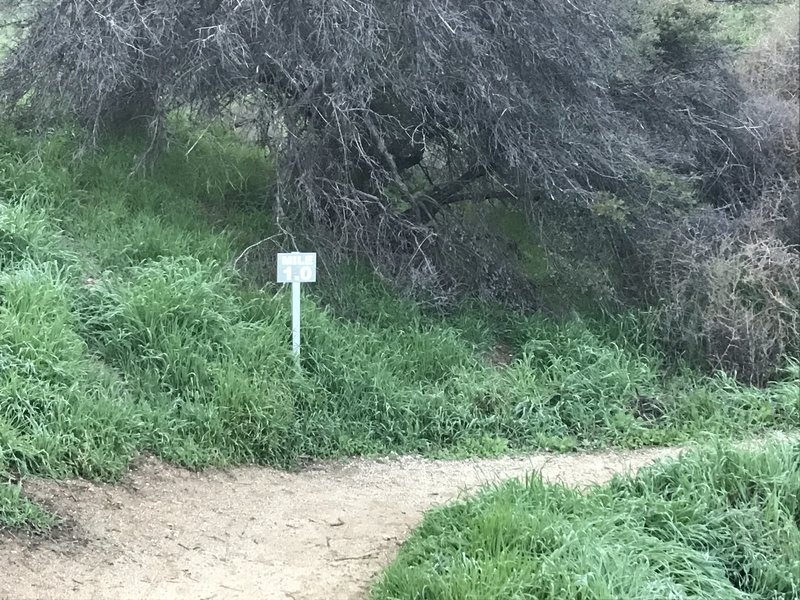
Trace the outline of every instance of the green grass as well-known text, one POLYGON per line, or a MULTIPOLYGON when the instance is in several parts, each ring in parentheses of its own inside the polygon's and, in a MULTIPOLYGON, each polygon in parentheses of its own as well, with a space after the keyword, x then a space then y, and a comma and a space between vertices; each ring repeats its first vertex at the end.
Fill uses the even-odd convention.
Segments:
POLYGON ((36 530, 44 530, 55 524, 56 518, 42 509, 22 495, 20 487, 16 485, 0 484, 0 534, 5 529, 17 529, 23 527, 36 530))
POLYGON ((584 493, 531 478, 527 483, 514 482, 486 491, 478 497, 430 513, 374 588, 373 600, 512 600, 662 600, 667 598, 705 600, 794 600, 800 597, 800 446, 784 444, 748 451, 718 446, 646 470, 635 477, 623 477, 584 493))
MULTIPOLYGON (((265 157, 216 127, 199 134, 181 125, 165 156, 147 176, 130 175, 138 140, 112 140, 97 153, 75 161, 76 142, 67 130, 38 141, 7 129, 0 131, 0 472, 112 479, 122 474, 132 456, 145 451, 189 467, 238 463, 293 464, 301 457, 420 452, 432 455, 485 455, 542 448, 569 449, 610 445, 632 447, 686 440, 702 432, 735 434, 800 425, 798 364, 789 363, 785 379, 763 390, 743 387, 723 375, 707 378, 684 368, 667 378, 656 340, 648 333, 646 314, 560 322, 536 315, 523 316, 472 303, 446 317, 428 314, 418 305, 397 296, 355 264, 336 272, 336 282, 312 287, 304 303, 304 355, 298 371, 290 353, 287 292, 272 283, 260 290, 230 265, 239 250, 269 234, 271 226, 264 192, 273 172, 265 157), (483 356, 499 341, 511 348, 517 358, 506 367, 493 365, 483 356)), ((272 261, 250 267, 272 277, 272 261)))

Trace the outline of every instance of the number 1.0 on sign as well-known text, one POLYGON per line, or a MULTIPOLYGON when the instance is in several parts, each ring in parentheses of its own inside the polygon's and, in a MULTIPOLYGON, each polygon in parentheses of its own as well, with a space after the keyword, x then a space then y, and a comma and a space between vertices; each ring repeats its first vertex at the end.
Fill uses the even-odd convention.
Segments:
POLYGON ((316 282, 316 253, 298 253, 280 253, 277 257, 277 283, 311 283, 316 282))

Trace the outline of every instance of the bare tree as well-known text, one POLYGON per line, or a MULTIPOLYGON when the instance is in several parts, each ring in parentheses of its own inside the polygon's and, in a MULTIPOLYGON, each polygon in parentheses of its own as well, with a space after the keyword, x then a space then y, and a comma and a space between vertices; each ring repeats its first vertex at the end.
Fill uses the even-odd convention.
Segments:
POLYGON ((275 212, 283 226, 331 240, 331 247, 361 252, 395 276, 412 271, 433 286, 451 285, 482 264, 463 260, 465 247, 475 247, 471 232, 459 227, 454 217, 465 203, 507 202, 528 214, 544 211, 565 220, 590 219, 596 198, 611 195, 635 202, 652 196, 648 172, 655 166, 703 181, 701 190, 717 205, 730 204, 736 195, 759 185, 758 128, 737 113, 738 91, 715 48, 687 55, 687 44, 654 19, 645 20, 638 0, 147 0, 42 0, 23 40, 2 67, 0 86, 5 105, 47 116, 68 115, 80 117, 95 137, 105 127, 139 123, 149 126, 154 142, 162 136, 166 115, 177 108, 212 114, 249 107, 279 167, 275 212), (649 28, 656 30, 656 44, 641 47, 649 28))

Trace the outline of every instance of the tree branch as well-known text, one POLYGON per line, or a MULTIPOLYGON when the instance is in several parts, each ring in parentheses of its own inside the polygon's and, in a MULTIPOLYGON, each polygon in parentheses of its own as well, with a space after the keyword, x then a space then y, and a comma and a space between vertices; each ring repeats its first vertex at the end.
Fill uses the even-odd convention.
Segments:
MULTIPOLYGON (((489 174, 489 169, 481 165, 476 165, 467 170, 457 179, 443 184, 435 185, 425 191, 414 194, 414 205, 402 213, 405 218, 419 224, 426 224, 432 222, 441 210, 450 205, 465 201, 473 197, 466 193, 468 187, 473 183, 489 174)), ((514 197, 508 189, 496 189, 488 191, 481 198, 485 200, 514 197)))

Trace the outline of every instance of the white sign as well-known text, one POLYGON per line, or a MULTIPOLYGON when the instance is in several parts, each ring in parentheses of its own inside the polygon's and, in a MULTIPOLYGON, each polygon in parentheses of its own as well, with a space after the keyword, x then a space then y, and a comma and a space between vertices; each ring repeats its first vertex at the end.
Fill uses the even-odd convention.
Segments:
POLYGON ((317 257, 316 253, 304 253, 297 252, 293 253, 279 253, 277 256, 277 283, 311 283, 316 282, 316 261, 317 257))
POLYGON ((305 253, 295 252, 293 253, 278 253, 277 258, 277 283, 292 283, 292 351, 299 360, 301 341, 300 334, 301 318, 301 296, 300 289, 301 283, 311 283, 316 282, 316 253, 305 253))

